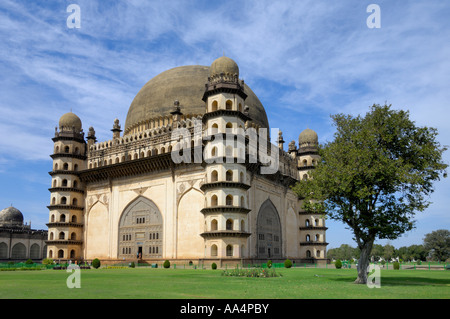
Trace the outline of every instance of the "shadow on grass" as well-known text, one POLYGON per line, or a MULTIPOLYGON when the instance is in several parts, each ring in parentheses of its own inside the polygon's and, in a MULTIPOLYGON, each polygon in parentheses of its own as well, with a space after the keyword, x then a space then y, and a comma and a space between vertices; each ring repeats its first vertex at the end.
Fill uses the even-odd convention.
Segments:
MULTIPOLYGON (((450 286, 450 276, 447 278, 433 278, 421 276, 422 277, 414 277, 399 275, 401 276, 385 276, 384 277, 382 273, 381 278, 382 285, 387 286, 450 286)), ((330 280, 338 282, 342 282, 353 283, 357 276, 346 275, 338 277, 328 278, 330 280)))

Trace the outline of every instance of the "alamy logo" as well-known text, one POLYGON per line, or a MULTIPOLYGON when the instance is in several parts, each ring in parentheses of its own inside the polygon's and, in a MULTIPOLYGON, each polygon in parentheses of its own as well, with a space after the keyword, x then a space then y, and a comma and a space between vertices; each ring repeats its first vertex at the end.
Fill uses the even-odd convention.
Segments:
POLYGON ((371 4, 366 8, 367 13, 371 13, 367 18, 366 23, 368 28, 381 28, 381 10, 379 5, 375 4, 371 4))
POLYGON ((368 266, 367 270, 368 274, 367 285, 369 288, 380 288, 381 286, 380 280, 381 282, 380 267, 377 265, 372 264, 368 266))
POLYGON ((66 11, 67 13, 71 13, 68 17, 66 21, 66 24, 69 29, 77 28, 81 28, 81 10, 78 4, 71 4, 67 7, 66 11))
POLYGON ((67 287, 71 289, 74 288, 81 288, 81 273, 80 268, 79 266, 74 264, 69 264, 66 271, 71 273, 67 279, 66 282, 67 287))
MULTIPOLYGON (((202 138, 202 123, 198 120, 194 120, 194 137, 188 128, 177 128, 172 131, 171 139, 177 141, 171 152, 171 157, 174 163, 191 163, 192 146, 191 142, 194 141, 194 156, 193 163, 202 163, 203 160, 207 163, 245 163, 247 159, 249 163, 262 163, 260 170, 261 174, 273 174, 277 172, 279 167, 279 151, 277 146, 271 143, 268 139, 268 132, 266 128, 259 128, 258 132, 255 128, 237 128, 232 132, 221 133, 209 130, 206 135, 202 138), (210 140, 202 152, 202 140, 210 140)), ((271 132, 273 136, 278 136, 278 129, 272 127, 271 132)))

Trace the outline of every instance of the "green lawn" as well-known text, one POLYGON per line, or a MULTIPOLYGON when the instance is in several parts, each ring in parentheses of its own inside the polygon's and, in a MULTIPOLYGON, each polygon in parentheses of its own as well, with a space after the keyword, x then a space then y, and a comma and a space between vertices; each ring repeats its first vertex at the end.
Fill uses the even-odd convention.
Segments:
POLYGON ((248 299, 306 299, 355 299, 359 298, 372 299, 410 299, 414 298, 427 299, 450 299, 450 271, 424 270, 381 270, 381 288, 369 288, 365 285, 352 284, 357 275, 355 269, 311 269, 305 268, 275 269, 283 276, 273 278, 221 277, 222 270, 129 268, 130 269, 99 269, 81 270, 81 288, 67 288, 66 281, 71 274, 63 270, 13 271, 0 271, 0 299, 45 299, 49 298, 64 299, 101 299, 105 298, 136 299, 142 298, 157 299, 248 299))

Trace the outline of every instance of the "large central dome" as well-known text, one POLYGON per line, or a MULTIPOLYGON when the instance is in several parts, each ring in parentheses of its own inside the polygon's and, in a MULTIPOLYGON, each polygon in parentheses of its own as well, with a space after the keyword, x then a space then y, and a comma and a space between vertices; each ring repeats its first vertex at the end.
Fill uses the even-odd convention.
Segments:
MULTIPOLYGON (((124 132, 125 135, 130 134, 133 130, 147 121, 167 116, 174 110, 174 101, 178 100, 180 104, 182 113, 186 116, 192 116, 203 115, 205 112, 205 104, 202 98, 205 91, 205 85, 210 74, 210 67, 206 66, 193 65, 173 68, 159 74, 146 83, 137 94, 132 102, 127 115, 124 132)), ((248 96, 245 103, 249 108, 249 115, 254 123, 265 128, 270 128, 264 107, 251 89, 245 84, 245 92, 248 96)))

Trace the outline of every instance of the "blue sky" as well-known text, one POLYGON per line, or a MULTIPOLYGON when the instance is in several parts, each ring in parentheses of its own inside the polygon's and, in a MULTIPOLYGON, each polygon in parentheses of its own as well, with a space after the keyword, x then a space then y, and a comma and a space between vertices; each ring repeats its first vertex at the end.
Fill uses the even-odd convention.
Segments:
MULTIPOLYGON (((48 211, 51 162, 52 137, 61 115, 72 110, 81 118, 85 132, 92 125, 100 142, 110 139, 113 122, 117 117, 123 125, 129 107, 135 95, 146 82, 161 72, 177 66, 195 64, 210 65, 214 59, 224 54, 236 61, 240 68, 240 75, 258 96, 265 108, 272 128, 280 128, 286 142, 297 140, 302 129, 310 128, 318 132, 320 142, 331 141, 334 131, 329 115, 339 113, 364 114, 372 104, 392 104, 395 109, 407 109, 417 125, 436 127, 440 134, 438 139, 442 145, 450 145, 450 18, 450 4, 446 1, 327 1, 323 0, 305 1, 137 1, 19 1, 1 0, 0 5, 0 172, 0 209, 13 205, 23 212, 26 222, 31 220, 33 228, 44 229, 48 219, 48 211), (81 10, 81 28, 68 29, 66 7, 71 4, 78 4, 81 10), (366 21, 370 14, 365 10, 372 2, 381 8, 381 28, 368 28, 366 21)), ((429 209, 416 215, 417 228, 388 243, 398 247, 421 243, 425 234, 438 229, 450 229, 450 181, 447 177, 436 184, 429 209)), ((327 221, 329 249, 345 243, 355 246, 350 232, 340 223, 327 221)), ((444 158, 448 164, 450 156, 448 151, 444 158)))

